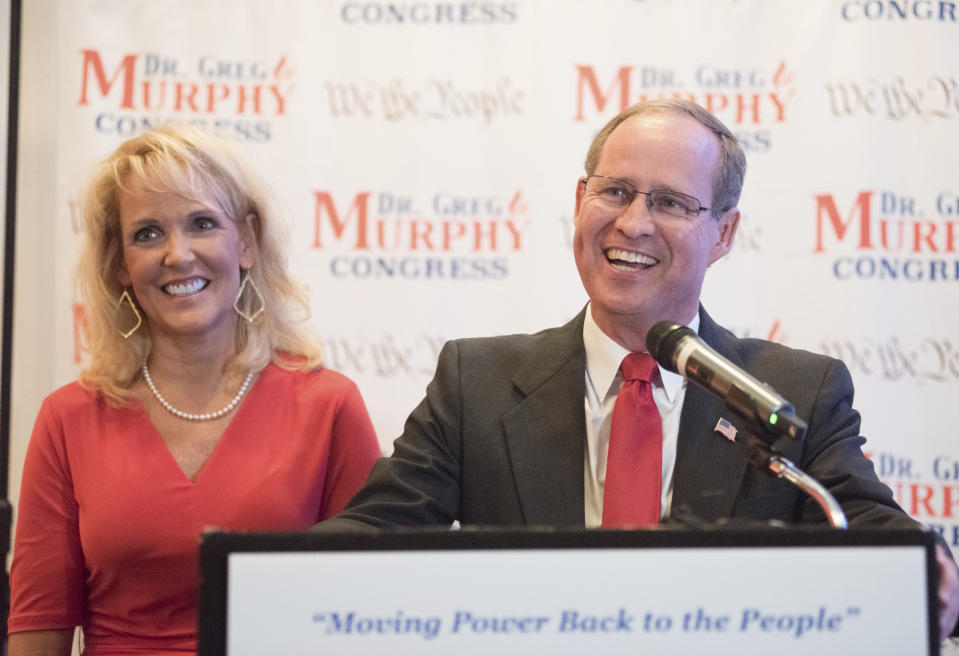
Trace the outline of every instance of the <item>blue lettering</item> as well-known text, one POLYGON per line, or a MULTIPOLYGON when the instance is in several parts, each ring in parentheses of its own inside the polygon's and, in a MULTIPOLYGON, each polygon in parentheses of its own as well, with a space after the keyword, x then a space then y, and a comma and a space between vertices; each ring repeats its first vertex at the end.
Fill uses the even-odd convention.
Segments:
POLYGON ((942 216, 951 216, 959 214, 959 196, 954 197, 950 194, 944 193, 940 193, 937 198, 936 205, 938 213, 942 216))
POLYGON ((938 270, 942 280, 947 280, 946 262, 941 260, 936 260, 931 262, 930 263, 930 281, 937 280, 937 272, 938 270))
POLYGON ((558 632, 563 633, 577 632, 582 633, 609 633, 618 632, 631 633, 633 629, 632 624, 635 618, 627 613, 621 608, 616 616, 599 616, 581 615, 577 610, 564 610, 561 616, 558 632))
POLYGON ((936 479, 946 481, 959 480, 959 462, 944 456, 937 456, 933 462, 933 473, 936 479))
POLYGON ((843 273, 848 269, 843 265, 851 265, 851 259, 847 257, 843 257, 836 260, 833 265, 833 271, 834 277, 841 280, 845 280, 851 278, 851 273, 843 273))
POLYGON ((875 261, 870 258, 860 258, 856 263, 856 273, 859 278, 872 278, 875 274, 876 268, 875 261))
POLYGON ((903 274, 906 279, 916 281, 920 281, 923 279, 922 264, 919 260, 907 260, 903 267, 903 274), (919 270, 912 273, 911 272, 917 269, 919 270))
POLYGON ((516 633, 533 633, 540 632, 545 624, 549 621, 548 617, 538 617, 534 616, 522 617, 507 616, 503 617, 478 617, 467 611, 457 611, 454 615, 452 627, 452 633, 469 631, 473 633, 503 633, 507 634, 516 633))
POLYGON ((330 614, 331 622, 329 628, 327 629, 327 633, 351 633, 353 622, 356 614, 353 612, 348 613, 345 618, 341 618, 340 614, 335 612, 330 614))
POLYGON ((912 18, 919 20, 937 20, 943 22, 956 22, 955 13, 956 6, 955 2, 944 0, 939 0, 935 3, 931 0, 851 0, 841 5, 840 14, 843 20, 852 21, 862 18, 873 21, 882 19, 893 20, 908 20, 912 18))
POLYGON ((883 258, 880 262, 880 274, 879 278, 882 280, 888 278, 895 280, 897 276, 897 270, 893 268, 893 262, 883 258))

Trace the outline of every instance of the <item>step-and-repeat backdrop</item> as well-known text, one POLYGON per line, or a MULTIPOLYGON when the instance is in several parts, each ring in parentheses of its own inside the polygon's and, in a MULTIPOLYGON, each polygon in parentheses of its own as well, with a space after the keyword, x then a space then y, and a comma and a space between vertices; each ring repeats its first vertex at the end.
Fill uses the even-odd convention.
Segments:
POLYGON ((959 544, 959 457, 955 413, 959 396, 959 84, 959 8, 939 0, 608 0, 591 2, 539 0, 284 0, 47 1, 45 14, 26 23, 55 45, 24 65, 33 73, 22 84, 56 89, 50 102, 21 106, 26 157, 44 153, 48 163, 20 171, 21 208, 33 196, 53 196, 51 212, 28 212, 17 220, 43 237, 17 243, 17 259, 48 272, 49 288, 29 274, 18 278, 18 305, 44 303, 44 326, 16 331, 17 353, 43 353, 14 361, 15 371, 49 369, 48 384, 15 391, 13 473, 15 498, 20 458, 43 393, 74 378, 80 367, 83 314, 71 284, 80 228, 75 204, 81 184, 96 161, 146 127, 174 119, 194 122, 238 143, 286 203, 296 271, 310 286, 314 323, 324 342, 326 364, 355 379, 365 397, 385 453, 423 392, 444 339, 533 330, 560 324, 575 314, 586 300, 571 257, 571 225, 575 185, 592 135, 616 112, 647 97, 684 97, 700 102, 740 137, 749 161, 735 251, 709 272, 703 302, 717 320, 739 333, 841 357, 853 373, 869 452, 906 511, 943 530, 950 544, 959 544))

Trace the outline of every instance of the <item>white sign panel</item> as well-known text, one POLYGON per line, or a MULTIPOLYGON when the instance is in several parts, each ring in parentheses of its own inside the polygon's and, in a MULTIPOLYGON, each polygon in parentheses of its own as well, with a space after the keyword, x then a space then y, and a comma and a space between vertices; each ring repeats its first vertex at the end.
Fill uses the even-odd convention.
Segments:
POLYGON ((893 547, 821 547, 593 549, 536 549, 261 553, 231 553, 228 563, 227 644, 229 656, 355 654, 472 654, 754 654, 929 654, 929 637, 925 550, 917 546, 893 547))

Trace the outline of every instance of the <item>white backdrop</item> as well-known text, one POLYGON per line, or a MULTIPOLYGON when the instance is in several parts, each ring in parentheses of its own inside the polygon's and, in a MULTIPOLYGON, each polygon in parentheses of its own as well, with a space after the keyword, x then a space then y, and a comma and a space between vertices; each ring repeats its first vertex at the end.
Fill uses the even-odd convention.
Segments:
POLYGON ((645 97, 682 95, 706 105, 742 138, 748 159, 741 229, 734 252, 709 273, 703 301, 715 319, 736 331, 842 357, 852 370, 870 453, 907 512, 945 531, 948 542, 959 545, 959 454, 951 412, 959 389, 956 291, 959 284, 959 24, 954 3, 929 0, 669 0, 410 2, 316 0, 40 1, 25 3, 15 324, 12 498, 16 499, 23 450, 42 396, 78 373, 79 308, 70 282, 78 244, 73 202, 91 165, 141 128, 170 119, 195 121, 239 142, 287 204, 294 237, 293 261, 311 288, 315 324, 324 338, 327 364, 358 381, 386 453, 425 388, 443 340, 455 337, 535 330, 565 322, 586 302, 569 249, 573 192, 591 136, 617 111, 645 97))

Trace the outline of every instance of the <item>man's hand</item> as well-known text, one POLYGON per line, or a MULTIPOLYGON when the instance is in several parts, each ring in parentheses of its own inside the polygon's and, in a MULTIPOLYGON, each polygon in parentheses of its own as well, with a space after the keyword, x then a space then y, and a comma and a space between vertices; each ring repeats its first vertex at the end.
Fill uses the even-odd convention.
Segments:
POLYGON ((959 570, 945 548, 937 543, 936 548, 936 559, 939 572, 938 599, 940 626, 940 640, 946 640, 956 626, 959 615, 959 570))

